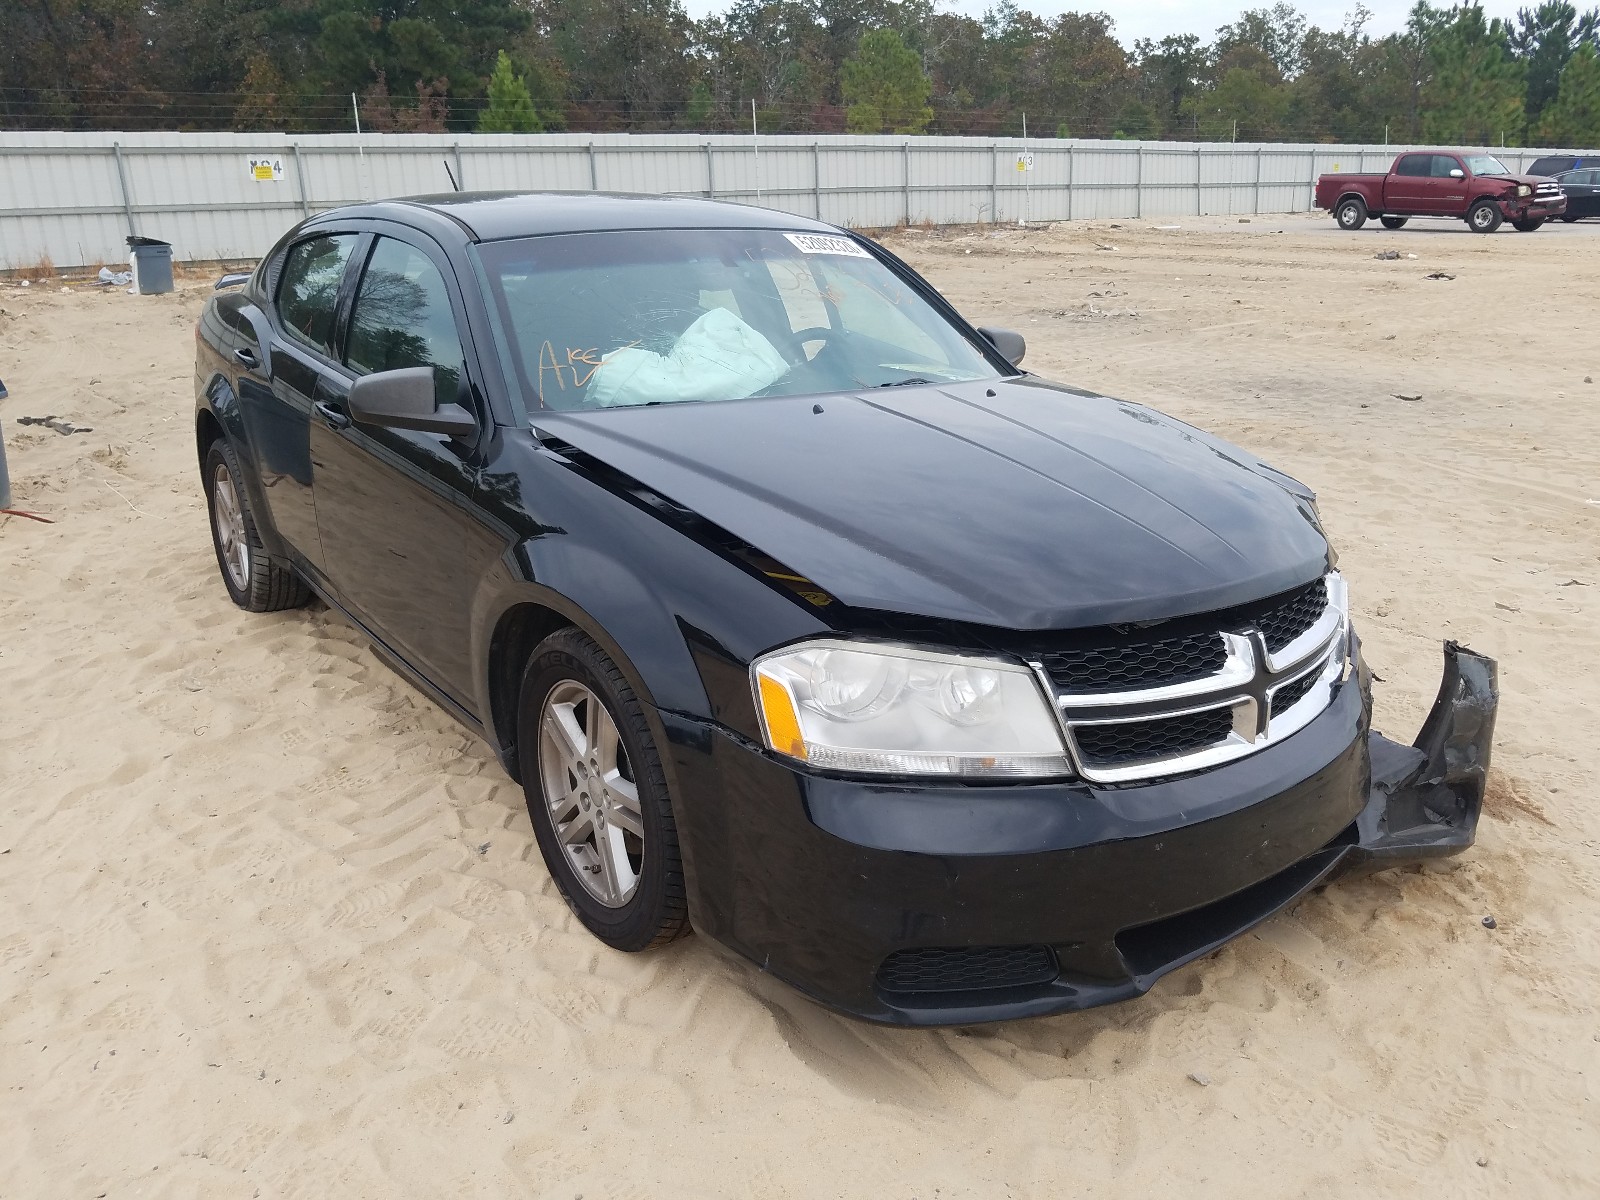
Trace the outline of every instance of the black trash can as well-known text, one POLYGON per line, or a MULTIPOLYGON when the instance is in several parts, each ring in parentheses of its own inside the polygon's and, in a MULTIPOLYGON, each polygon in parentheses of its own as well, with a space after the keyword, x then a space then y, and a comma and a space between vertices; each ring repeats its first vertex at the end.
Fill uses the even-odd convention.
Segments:
POLYGON ((126 240, 130 250, 130 260, 135 292, 142 295, 168 293, 174 290, 172 266, 173 248, 169 243, 156 239, 129 235, 126 240))

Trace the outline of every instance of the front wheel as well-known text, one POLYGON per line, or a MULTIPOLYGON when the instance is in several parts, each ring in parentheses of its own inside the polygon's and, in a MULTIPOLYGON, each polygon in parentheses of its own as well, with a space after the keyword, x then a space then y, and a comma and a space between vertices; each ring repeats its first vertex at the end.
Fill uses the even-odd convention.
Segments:
POLYGON ((1501 225, 1503 216, 1498 205, 1491 200, 1482 200, 1472 206, 1467 215, 1467 223, 1473 232, 1487 234, 1495 232, 1501 225))
POLYGON ((1359 197, 1348 197, 1339 202, 1335 212, 1336 220, 1340 228, 1349 231, 1355 231, 1363 227, 1368 218, 1368 210, 1364 201, 1359 197))
POLYGON ((1538 230, 1544 223, 1544 218, 1538 219, 1514 220, 1512 223, 1515 229, 1522 232, 1532 232, 1538 230))
POLYGON ((690 932, 681 859, 664 771, 642 705, 619 669, 593 640, 570 627, 553 634, 536 648, 524 672, 518 717, 518 750, 525 797, 535 835, 549 872, 570 909, 595 937, 618 951, 637 952, 670 942, 690 932))
POLYGON ((1380 221, 1384 228, 1391 230, 1397 230, 1402 228, 1407 224, 1408 218, 1404 217, 1388 216, 1382 216, 1380 221))
POLYGON ((263 545, 253 513, 242 484, 242 472, 235 452, 224 439, 219 439, 210 446, 204 462, 204 482, 217 561, 230 598, 241 608, 257 613, 302 607, 310 599, 310 590, 288 563, 270 556, 263 545))
POLYGON ((1577 214, 1565 213, 1560 216, 1560 219, 1565 223, 1574 223, 1580 218, 1577 214))

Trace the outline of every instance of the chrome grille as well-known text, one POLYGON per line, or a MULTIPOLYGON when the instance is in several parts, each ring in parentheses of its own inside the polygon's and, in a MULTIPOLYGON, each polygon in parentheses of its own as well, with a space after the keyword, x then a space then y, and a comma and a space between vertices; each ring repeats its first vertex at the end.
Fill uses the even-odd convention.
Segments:
POLYGON ((1254 623, 1265 639, 1268 650, 1275 654, 1287 647, 1297 638, 1313 627, 1326 609, 1328 601, 1327 587, 1324 580, 1319 579, 1292 593, 1260 615, 1254 623))
POLYGON ((1271 713, 1273 717, 1281 716, 1307 695, 1318 680, 1314 673, 1280 687, 1274 691, 1271 703, 1271 713))
POLYGON ((1345 585, 1336 572, 1267 601, 1219 616, 1219 631, 1121 643, 1093 650, 1050 651, 1029 662, 1055 699, 1073 766, 1090 782, 1121 783, 1199 770, 1248 755, 1301 729, 1328 705, 1345 672, 1349 634, 1345 585))
POLYGON ((1228 706, 1188 714, 1143 721, 1132 721, 1074 727, 1074 736, 1081 761, 1096 766, 1115 766, 1152 758, 1164 758, 1191 752, 1223 742, 1233 729, 1233 712, 1228 706))

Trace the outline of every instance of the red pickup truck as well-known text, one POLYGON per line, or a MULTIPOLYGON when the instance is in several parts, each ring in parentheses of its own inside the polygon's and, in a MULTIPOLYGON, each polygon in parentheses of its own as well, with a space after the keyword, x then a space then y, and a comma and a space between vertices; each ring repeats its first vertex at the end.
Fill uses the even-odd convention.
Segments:
POLYGON ((1567 201, 1560 185, 1552 179, 1512 174, 1495 156, 1482 153, 1428 151, 1403 153, 1396 158, 1388 174, 1324 174, 1316 181, 1315 206, 1332 212, 1341 229, 1359 230, 1371 216, 1378 218, 1386 229, 1399 229, 1413 216, 1462 218, 1475 233, 1492 233, 1507 219, 1520 231, 1530 232, 1565 212, 1567 201))

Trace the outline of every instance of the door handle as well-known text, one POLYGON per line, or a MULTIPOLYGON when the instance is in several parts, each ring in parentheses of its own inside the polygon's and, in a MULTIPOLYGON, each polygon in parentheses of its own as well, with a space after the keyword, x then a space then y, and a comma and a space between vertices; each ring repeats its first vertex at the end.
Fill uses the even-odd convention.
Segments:
POLYGON ((254 352, 246 348, 241 347, 234 351, 234 356, 239 363, 248 368, 253 370, 259 367, 260 361, 254 352))
POLYGON ((332 429, 341 430, 348 428, 353 423, 349 415, 325 401, 318 401, 313 406, 319 417, 332 429))

